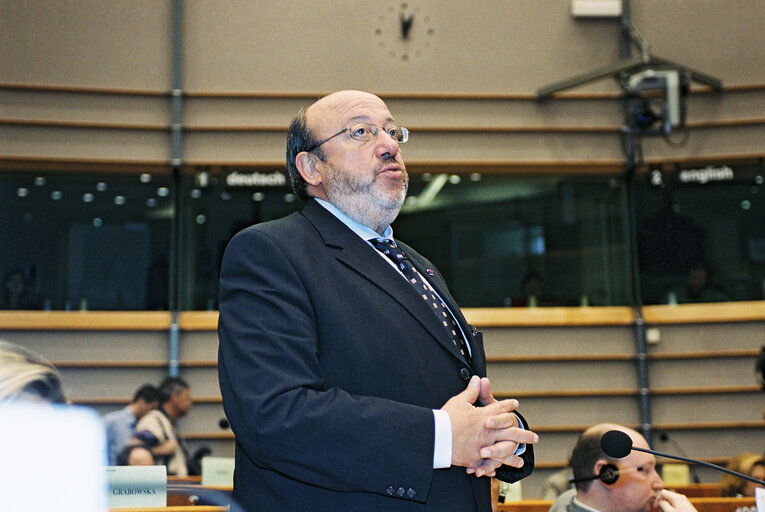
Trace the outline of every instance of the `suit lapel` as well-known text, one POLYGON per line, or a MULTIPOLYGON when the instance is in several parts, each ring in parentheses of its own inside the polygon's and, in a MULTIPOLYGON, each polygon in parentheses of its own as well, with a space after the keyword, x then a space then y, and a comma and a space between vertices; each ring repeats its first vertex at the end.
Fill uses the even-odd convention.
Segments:
MULTIPOLYGON (((378 254, 376 250, 354 233, 338 219, 315 201, 309 201, 301 212, 314 226, 326 245, 336 251, 336 258, 350 270, 362 276, 378 288, 389 295, 401 305, 406 314, 410 314, 414 318, 445 348, 462 362, 468 364, 455 346, 446 337, 443 331, 443 327, 425 302, 402 276, 378 254)), ((465 329, 466 322, 449 295, 433 284, 435 288, 455 314, 460 325, 465 329)), ((431 283, 433 278, 424 273, 431 283)), ((421 271, 420 265, 414 264, 421 271)))

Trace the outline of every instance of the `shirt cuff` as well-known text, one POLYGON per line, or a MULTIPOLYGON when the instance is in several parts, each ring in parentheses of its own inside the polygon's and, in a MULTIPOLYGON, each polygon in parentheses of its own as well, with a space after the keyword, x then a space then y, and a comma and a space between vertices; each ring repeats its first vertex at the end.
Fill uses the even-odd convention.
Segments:
POLYGON ((433 458, 433 469, 442 469, 451 467, 452 447, 452 436, 451 423, 447 412, 439 409, 433 409, 435 430, 433 458))
MULTIPOLYGON (((445 411, 438 409, 433 410, 435 429, 433 459, 433 469, 442 469, 451 467, 452 438, 451 423, 448 415, 445 411)), ((526 450, 526 443, 521 443, 517 448, 515 452, 516 457, 522 455, 526 450)), ((518 427, 525 430, 526 428, 520 416, 516 414, 518 423, 518 427)))
MULTIPOLYGON (((522 444, 519 444, 516 450, 514 455, 519 456, 523 454, 526 450, 526 444, 524 443, 520 443, 522 444)), ((526 426, 524 425, 522 420, 520 416, 517 414, 515 414, 518 422, 518 428, 525 430, 526 430, 526 426)))

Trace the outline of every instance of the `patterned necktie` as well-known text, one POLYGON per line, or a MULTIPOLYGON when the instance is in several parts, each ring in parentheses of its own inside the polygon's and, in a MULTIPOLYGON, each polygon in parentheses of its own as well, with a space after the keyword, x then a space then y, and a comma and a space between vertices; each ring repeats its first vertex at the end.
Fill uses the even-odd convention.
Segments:
POLYGON ((378 250, 392 261, 427 303, 431 306, 434 313, 440 321, 453 344, 472 366, 472 362, 465 341, 453 316, 448 309, 429 284, 417 270, 402 250, 391 239, 373 239, 372 243, 378 250))

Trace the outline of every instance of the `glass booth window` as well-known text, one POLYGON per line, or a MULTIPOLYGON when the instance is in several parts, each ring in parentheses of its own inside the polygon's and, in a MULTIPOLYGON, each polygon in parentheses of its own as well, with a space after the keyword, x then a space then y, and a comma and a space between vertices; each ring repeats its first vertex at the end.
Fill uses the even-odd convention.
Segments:
POLYGON ((167 309, 168 291, 167 273, 171 217, 170 176, 149 173, 124 175, 112 173, 18 172, 3 171, 0 175, 0 269, 3 277, 0 309, 44 309, 63 310, 76 309, 121 310, 167 309))
POLYGON ((606 305, 627 304, 631 295, 625 234, 623 188, 616 178, 555 176, 531 177, 488 175, 441 175, 411 177, 409 198, 393 227, 397 237, 410 242, 436 265, 445 277, 456 300, 464 307, 500 307, 606 305))
POLYGON ((682 168, 668 172, 656 169, 638 178, 635 190, 640 279, 643 302, 647 304, 663 304, 755 300, 765 299, 765 170, 761 163, 747 165, 712 165, 695 168, 682 168))
MULTIPOLYGON (((533 178, 493 175, 417 175, 411 175, 407 201, 393 226, 396 237, 412 245, 437 266, 444 276, 456 300, 464 307, 607 305, 626 304, 631 296, 628 260, 625 247, 623 187, 617 178, 548 177, 533 178)), ((301 208, 304 204, 293 195, 284 170, 265 171, 242 168, 203 168, 183 177, 181 194, 183 235, 182 250, 182 308, 187 309, 217 309, 219 271, 223 250, 233 234, 251 224, 281 217, 301 208)))
POLYGON ((303 203, 292 192, 286 170, 257 170, 245 168, 211 168, 203 167, 190 174, 184 174, 181 178, 181 253, 180 303, 183 310, 216 310, 218 306, 219 272, 224 250, 229 240, 239 231, 250 225, 282 217, 302 208, 303 203))

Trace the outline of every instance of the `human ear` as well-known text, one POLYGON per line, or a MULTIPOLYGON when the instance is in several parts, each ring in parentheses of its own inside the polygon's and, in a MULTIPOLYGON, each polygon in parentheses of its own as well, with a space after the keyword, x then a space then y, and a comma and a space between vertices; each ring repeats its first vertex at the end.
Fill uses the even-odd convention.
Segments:
POLYGON ((316 166, 316 156, 308 152, 301 152, 296 157, 296 168, 304 180, 311 186, 319 186, 321 183, 321 176, 319 171, 316 166))

